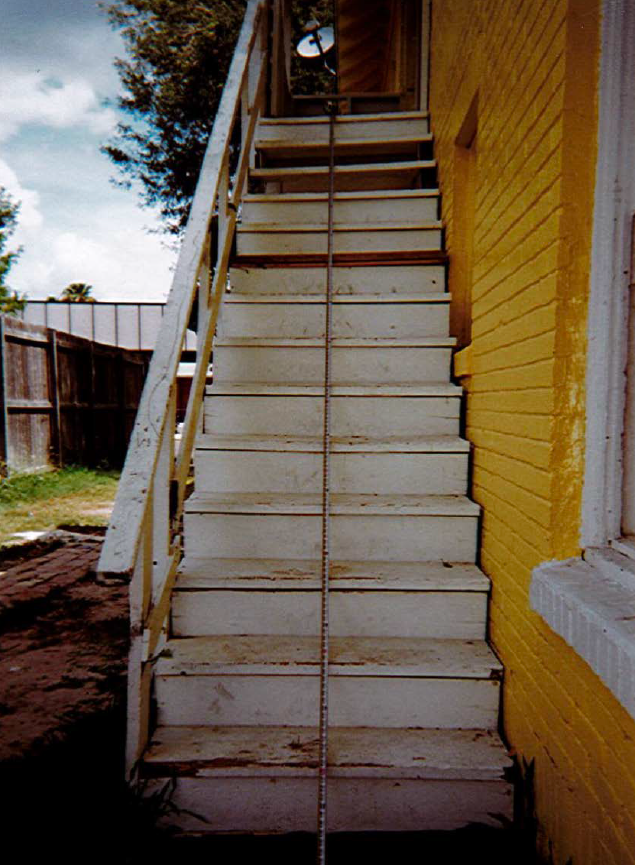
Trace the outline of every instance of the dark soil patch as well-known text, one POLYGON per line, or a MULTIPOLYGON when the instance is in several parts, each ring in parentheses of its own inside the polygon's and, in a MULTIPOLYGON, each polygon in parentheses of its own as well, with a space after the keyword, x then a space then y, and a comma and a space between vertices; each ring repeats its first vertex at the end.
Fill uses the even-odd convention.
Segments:
MULTIPOLYGON (((3 847, 14 852, 7 861, 38 865, 42 859, 65 865, 127 864, 190 865, 215 861, 251 861, 272 859, 278 865, 297 865, 315 862, 315 837, 308 834, 179 838, 157 828, 157 820, 166 810, 156 799, 143 797, 143 788, 125 784, 124 773, 125 706, 125 669, 128 640, 128 586, 99 583, 94 572, 102 539, 91 534, 61 533, 33 556, 25 550, 0 577, 0 630, 3 650, 0 660, 0 768, 3 784, 3 847)), ((448 859, 478 865, 528 865, 535 862, 531 844, 513 829, 499 830, 476 826, 456 832, 339 834, 329 838, 328 865, 383 862, 417 863, 448 859)))

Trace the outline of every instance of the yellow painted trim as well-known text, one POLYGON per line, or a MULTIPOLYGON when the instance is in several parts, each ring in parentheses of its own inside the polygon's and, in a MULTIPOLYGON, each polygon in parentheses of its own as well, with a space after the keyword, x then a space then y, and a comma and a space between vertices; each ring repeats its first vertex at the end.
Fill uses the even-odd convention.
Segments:
POLYGON ((472 375, 472 344, 455 353, 453 357, 453 364, 454 376, 458 378, 470 376, 472 375))

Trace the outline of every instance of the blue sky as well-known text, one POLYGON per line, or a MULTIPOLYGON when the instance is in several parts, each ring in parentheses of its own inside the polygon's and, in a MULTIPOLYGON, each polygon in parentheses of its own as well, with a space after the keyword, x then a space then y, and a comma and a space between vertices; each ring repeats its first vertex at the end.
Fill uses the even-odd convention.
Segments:
POLYGON ((175 256, 168 237, 155 232, 160 225, 156 212, 140 206, 137 191, 117 189, 110 181, 117 173, 99 147, 109 139, 119 116, 114 102, 120 86, 112 63, 115 56, 123 56, 123 45, 94 0, 2 0, 2 52, 0 56, 0 184, 22 203, 18 229, 10 246, 23 245, 23 253, 10 272, 9 286, 35 299, 59 294, 70 281, 92 283, 98 300, 163 300, 169 289, 175 256))

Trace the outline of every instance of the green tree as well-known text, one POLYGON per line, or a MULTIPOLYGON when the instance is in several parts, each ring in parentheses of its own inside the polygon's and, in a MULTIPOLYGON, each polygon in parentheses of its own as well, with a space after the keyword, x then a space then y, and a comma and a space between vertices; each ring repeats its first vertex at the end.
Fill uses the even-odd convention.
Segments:
POLYGON ((60 300, 68 302, 83 303, 94 303, 95 299, 91 295, 92 289, 92 285, 78 282, 69 284, 62 292, 60 296, 60 300))
POLYGON ((15 230, 19 208, 19 204, 15 202, 7 192, 5 188, 0 186, 0 312, 10 313, 20 311, 26 304, 26 297, 10 289, 6 282, 7 276, 12 265, 21 252, 20 248, 13 251, 6 251, 7 242, 15 230))
POLYGON ((179 233, 185 225, 202 160, 244 13, 245 0, 118 0, 102 4, 114 26, 121 30, 128 58, 115 61, 125 93, 118 98, 118 104, 131 120, 119 124, 116 137, 103 149, 122 172, 122 185, 129 185, 132 180, 141 180, 143 198, 146 204, 159 207, 169 232, 179 233))
MULTIPOLYGON (((114 0, 100 3, 112 25, 120 30, 125 44, 127 57, 115 61, 123 88, 118 104, 130 120, 119 124, 116 136, 103 149, 120 171, 120 185, 130 187, 133 181, 140 181, 143 203, 159 207, 168 231, 179 234, 185 225, 203 157, 243 17, 247 0, 114 0)), ((329 90, 333 80, 316 63, 299 63, 292 52, 293 90, 304 93, 329 90)), ((308 19, 316 16, 322 24, 332 23, 332 0, 319 0, 313 3, 294 0, 291 5, 294 46, 303 34, 302 28, 308 19)))

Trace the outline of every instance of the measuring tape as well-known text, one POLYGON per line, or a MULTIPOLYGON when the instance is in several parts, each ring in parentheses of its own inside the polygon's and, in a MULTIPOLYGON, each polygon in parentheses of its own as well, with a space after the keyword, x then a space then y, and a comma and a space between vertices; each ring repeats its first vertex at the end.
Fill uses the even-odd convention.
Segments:
POLYGON ((318 865, 324 865, 326 858, 328 740, 329 635, 330 528, 330 446, 331 424, 332 336, 333 252, 334 171, 335 115, 338 101, 333 101, 329 116, 329 161, 328 194, 327 255, 327 269, 325 309, 323 447, 322 486, 321 611, 320 654, 319 754, 318 769, 318 853, 317 857, 318 865))

